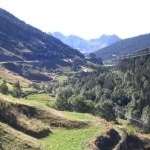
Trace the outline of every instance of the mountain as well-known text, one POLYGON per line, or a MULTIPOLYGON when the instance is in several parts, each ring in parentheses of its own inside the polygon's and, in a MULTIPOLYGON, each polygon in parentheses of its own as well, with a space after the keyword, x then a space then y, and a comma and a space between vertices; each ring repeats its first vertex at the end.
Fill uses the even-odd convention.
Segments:
POLYGON ((88 41, 87 41, 84 39, 74 35, 65 36, 59 32, 57 32, 51 33, 49 32, 47 33, 55 37, 56 38, 57 38, 63 42, 64 43, 70 46, 79 50, 83 50, 88 48, 87 45, 88 45, 88 41))
POLYGON ((89 40, 91 50, 92 48, 95 49, 99 48, 100 49, 104 47, 108 47, 107 46, 112 44, 116 42, 122 40, 116 35, 105 35, 105 34, 100 37, 101 38, 93 39, 89 40))
POLYGON ((105 34, 103 35, 99 38, 98 38, 87 40, 84 39, 75 35, 64 36, 64 35, 58 32, 54 32, 54 33, 49 32, 47 33, 57 38, 66 44, 76 49, 77 49, 83 53, 87 53, 92 52, 96 50, 100 49, 109 45, 116 42, 121 40, 118 36, 114 35, 105 35, 105 34))
POLYGON ((150 48, 150 34, 143 34, 145 35, 140 35, 135 37, 129 38, 122 40, 110 45, 95 52, 97 56, 103 58, 101 59, 106 60, 115 59, 119 57, 119 56, 131 54, 145 48, 150 48))
POLYGON ((59 40, 50 35, 49 35, 34 27, 25 23, 25 22, 20 20, 13 15, 6 11, 0 8, 0 61, 21 60, 48 60, 60 58, 73 58, 77 56, 82 58, 84 57, 80 52, 65 44, 59 40))

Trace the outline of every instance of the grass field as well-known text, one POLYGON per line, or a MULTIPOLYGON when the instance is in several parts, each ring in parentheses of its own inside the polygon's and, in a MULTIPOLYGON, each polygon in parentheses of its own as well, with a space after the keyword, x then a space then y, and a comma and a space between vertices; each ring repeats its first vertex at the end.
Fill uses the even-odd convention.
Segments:
POLYGON ((42 142, 45 146, 45 149, 48 150, 86 150, 85 147, 85 141, 90 138, 94 136, 96 134, 104 131, 106 129, 103 127, 89 127, 91 128, 87 128, 75 130, 71 130, 61 129, 57 128, 52 130, 53 134, 43 139, 42 138, 42 142))
POLYGON ((80 113, 74 112, 70 112, 64 111, 61 113, 64 113, 67 117, 79 120, 86 121, 90 121, 95 120, 96 117, 93 116, 89 114, 80 113))
MULTIPOLYGON (((46 150, 51 150, 87 150, 88 147, 91 140, 97 135, 105 131, 107 127, 106 127, 104 123, 102 121, 101 125, 97 125, 93 124, 89 127, 80 129, 72 130, 67 130, 63 128, 51 128, 52 132, 52 134, 51 135, 47 137, 42 139, 43 146, 44 144, 46 150)), ((67 117, 72 119, 84 121, 95 122, 100 121, 99 118, 93 116, 89 114, 80 113, 74 112, 61 111, 60 113, 64 114, 67 117)))
POLYGON ((37 107, 41 107, 43 104, 36 101, 29 100, 23 99, 15 98, 10 95, 4 95, 0 93, 0 98, 4 99, 8 101, 16 103, 25 104, 37 107))
POLYGON ((55 97, 52 97, 50 94, 44 93, 40 94, 33 94, 26 97, 26 100, 29 101, 41 103, 46 105, 51 106, 55 103, 55 97))

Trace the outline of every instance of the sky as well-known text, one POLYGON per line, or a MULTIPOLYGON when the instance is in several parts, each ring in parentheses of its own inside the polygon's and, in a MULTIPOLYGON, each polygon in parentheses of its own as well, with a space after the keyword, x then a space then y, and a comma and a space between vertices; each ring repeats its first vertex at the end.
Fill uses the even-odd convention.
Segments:
POLYGON ((31 25, 45 32, 53 32, 57 31, 67 36, 71 34, 76 35, 83 38, 89 40, 87 39, 97 38, 104 34, 110 35, 115 34, 123 39, 136 36, 143 34, 150 33, 150 9, 149 5, 150 1, 148 0, 0 0, 0 7, 6 10, 21 20, 25 21, 26 23, 31 25))

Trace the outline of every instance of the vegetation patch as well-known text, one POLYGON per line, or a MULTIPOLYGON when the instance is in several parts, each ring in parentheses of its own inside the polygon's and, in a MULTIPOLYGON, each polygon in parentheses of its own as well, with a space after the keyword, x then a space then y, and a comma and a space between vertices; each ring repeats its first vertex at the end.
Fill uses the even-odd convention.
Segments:
POLYGON ((82 121, 68 118, 65 116, 60 113, 62 112, 59 112, 53 109, 48 109, 46 110, 37 108, 36 111, 37 113, 36 118, 47 124, 50 124, 50 126, 57 127, 63 127, 68 129, 72 129, 76 128, 77 129, 88 127, 90 122, 88 121, 82 121))
POLYGON ((86 113, 82 113, 72 112, 64 111, 62 112, 70 118, 77 119, 77 120, 81 120, 84 121, 82 120, 87 121, 91 121, 96 119, 96 117, 92 115, 86 113))
POLYGON ((62 81, 68 80, 66 79, 69 77, 65 76, 59 76, 58 75, 57 80, 62 81))
POLYGON ((46 104, 44 105, 52 106, 55 102, 55 97, 53 97, 49 94, 45 93, 39 94, 41 93, 37 94, 33 94, 29 95, 25 98, 27 101, 35 101, 39 103, 46 104))
POLYGON ((34 117, 36 113, 35 108, 25 105, 21 104, 17 104, 11 103, 5 100, 0 99, 0 120, 7 123, 13 127, 17 129, 35 137, 40 138, 48 135, 50 132, 49 126, 48 126, 44 124, 39 120, 34 117))
POLYGON ((11 150, 9 149, 16 150, 35 150, 40 149, 38 150, 42 149, 42 146, 40 142, 36 139, 32 137, 26 135, 12 128, 6 124, 0 122, 0 149, 3 150, 3 149, 6 150, 11 150))
POLYGON ((85 149, 86 150, 85 147, 84 143, 87 139, 92 137, 93 136, 97 133, 104 131, 104 128, 102 127, 89 127, 91 128, 87 128, 75 130, 69 130, 57 128, 58 129, 53 129, 53 134, 43 139, 42 138, 42 142, 45 146, 46 144, 45 149, 58 150, 81 150, 85 149))

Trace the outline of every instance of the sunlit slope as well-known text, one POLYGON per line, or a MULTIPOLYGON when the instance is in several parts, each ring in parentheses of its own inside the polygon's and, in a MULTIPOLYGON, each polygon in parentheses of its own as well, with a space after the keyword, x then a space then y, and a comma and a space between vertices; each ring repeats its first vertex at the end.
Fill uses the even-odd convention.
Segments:
MULTIPOLYGON (((86 147, 90 147, 90 141, 94 139, 98 135, 103 132, 105 132, 109 126, 109 124, 104 120, 97 117, 91 116, 93 115, 71 112, 66 112, 58 111, 54 109, 47 107, 44 103, 38 102, 33 102, 33 100, 29 100, 12 98, 11 96, 6 96, 0 95, 4 98, 8 100, 0 99, 1 105, 1 112, 3 111, 0 118, 1 118, 3 122, 7 123, 12 127, 18 130, 22 133, 22 132, 36 138, 40 138, 41 143, 41 147, 45 147, 43 148, 47 150, 51 149, 54 150, 59 148, 60 150, 65 148, 67 150, 68 148, 68 150, 72 147, 79 149, 82 149, 86 147), (38 131, 38 124, 42 132, 45 128, 47 132, 41 136, 38 131), (33 131, 37 133, 33 135, 33 131), (50 132, 47 131, 48 127, 50 132), (66 141, 68 144, 64 144, 66 141), (7 110, 6 113, 4 110, 7 110), (13 115, 12 119, 11 117, 13 115)), ((7 138, 9 139, 5 141, 7 143, 10 138, 7 138)), ((5 144, 3 148, 7 148, 5 144)), ((2 136, 3 139, 6 136, 2 136)), ((21 143, 20 147, 23 146, 21 143)), ((3 128, 5 124, 1 127, 3 128)), ((30 149, 34 149, 33 147, 30 149)), ((12 141, 14 140, 13 138, 12 141)))

